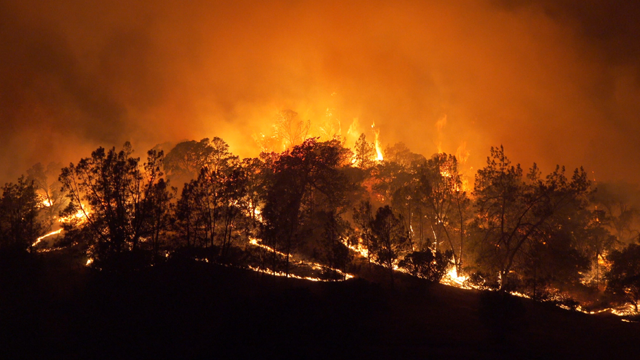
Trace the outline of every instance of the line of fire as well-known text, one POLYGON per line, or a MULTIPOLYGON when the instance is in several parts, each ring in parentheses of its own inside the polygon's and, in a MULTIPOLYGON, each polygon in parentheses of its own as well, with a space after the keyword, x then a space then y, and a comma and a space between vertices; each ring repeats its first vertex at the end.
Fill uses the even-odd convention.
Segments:
POLYGON ((239 159, 221 138, 184 141, 170 148, 149 150, 143 162, 128 142, 122 149, 99 149, 69 166, 35 164, 18 182, 4 185, 0 210, 1 250, 40 254, 63 252, 77 254, 72 258, 97 271, 117 271, 155 266, 177 259, 189 259, 245 269, 271 275, 313 281, 345 281, 356 277, 392 284, 398 276, 410 276, 465 289, 505 292, 592 314, 606 312, 627 316, 637 315, 640 298, 640 257, 638 205, 625 201, 616 188, 590 180, 582 167, 569 172, 560 166, 546 175, 534 164, 528 171, 510 161, 503 147, 492 147, 485 166, 473 174, 463 166, 469 153, 448 154, 440 152, 427 158, 399 143, 382 149, 380 131, 374 124, 361 130, 357 118, 344 128, 339 122, 321 124, 319 134, 311 134, 309 120, 303 119, 293 110, 280 111, 272 133, 252 136, 263 150, 259 157, 239 159))

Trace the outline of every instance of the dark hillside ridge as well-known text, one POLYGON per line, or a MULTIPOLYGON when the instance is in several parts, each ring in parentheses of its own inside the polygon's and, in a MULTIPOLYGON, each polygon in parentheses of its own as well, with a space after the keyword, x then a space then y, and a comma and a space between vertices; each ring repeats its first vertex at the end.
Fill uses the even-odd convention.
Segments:
POLYGON ((274 277, 245 270, 197 262, 173 262, 126 274, 101 272, 78 266, 63 267, 62 255, 50 254, 26 265, 18 273, 6 266, 1 270, 0 316, 2 321, 0 340, 4 358, 126 359, 157 358, 309 359, 446 358, 501 359, 499 358, 640 358, 640 324, 625 323, 615 316, 592 316, 497 293, 462 290, 399 275, 393 287, 360 279, 331 283, 321 283, 274 277))

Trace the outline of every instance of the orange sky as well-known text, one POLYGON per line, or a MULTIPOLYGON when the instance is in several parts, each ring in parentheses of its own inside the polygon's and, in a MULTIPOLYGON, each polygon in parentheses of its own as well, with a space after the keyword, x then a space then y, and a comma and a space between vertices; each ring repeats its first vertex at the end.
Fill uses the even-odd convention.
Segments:
POLYGON ((218 136, 229 142, 234 152, 244 156, 257 156, 258 149, 251 134, 268 132, 279 109, 293 109, 316 126, 327 119, 327 108, 345 131, 355 118, 371 140, 371 122, 380 128, 383 145, 402 141, 414 151, 428 156, 440 149, 453 154, 463 142, 470 154, 467 166, 482 167, 491 146, 503 144, 510 159, 528 168, 534 160, 547 172, 559 163, 571 168, 582 165, 599 180, 640 181, 639 161, 640 59, 640 6, 626 4, 612 5, 605 1, 332 1, 91 1, 69 0, 53 1, 18 0, 0 2, 0 120, 4 126, 0 134, 0 177, 11 182, 35 162, 76 162, 98 146, 118 146, 130 139, 140 155, 155 144, 218 136))

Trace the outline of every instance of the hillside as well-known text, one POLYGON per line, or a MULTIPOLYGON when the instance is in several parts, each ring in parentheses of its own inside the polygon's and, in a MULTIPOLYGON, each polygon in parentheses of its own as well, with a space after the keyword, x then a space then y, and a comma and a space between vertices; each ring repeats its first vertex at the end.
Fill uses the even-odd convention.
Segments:
POLYGON ((622 322, 616 317, 587 315, 500 294, 458 289, 406 277, 397 278, 393 287, 358 279, 335 283, 320 283, 281 278, 199 262, 175 262, 124 275, 94 271, 78 265, 72 266, 64 254, 47 254, 18 270, 4 267, 1 274, 0 316, 2 320, 1 346, 6 358, 118 358, 304 358, 308 359, 345 358, 488 358, 635 358, 639 356, 640 324, 622 322))

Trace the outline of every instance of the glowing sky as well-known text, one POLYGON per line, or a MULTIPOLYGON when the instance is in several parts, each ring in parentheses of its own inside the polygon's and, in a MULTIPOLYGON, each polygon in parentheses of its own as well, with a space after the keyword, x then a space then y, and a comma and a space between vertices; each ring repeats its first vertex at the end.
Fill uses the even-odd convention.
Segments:
POLYGON ((292 109, 316 125, 325 118, 328 108, 345 130, 357 117, 364 132, 373 121, 380 128, 383 145, 403 141, 413 150, 429 156, 439 148, 453 154, 463 142, 470 155, 467 166, 482 167, 492 145, 504 144, 508 156, 528 168, 534 160, 548 173, 557 162, 571 168, 583 165, 600 180, 640 181, 640 120, 640 6, 629 2, 587 1, 218 1, 165 1, 5 0, 0 2, 0 178, 12 181, 37 161, 76 162, 98 146, 118 146, 130 139, 140 155, 155 144, 218 136, 229 142, 234 152, 244 156, 257 156, 258 148, 250 135, 268 131, 278 110, 292 109))

